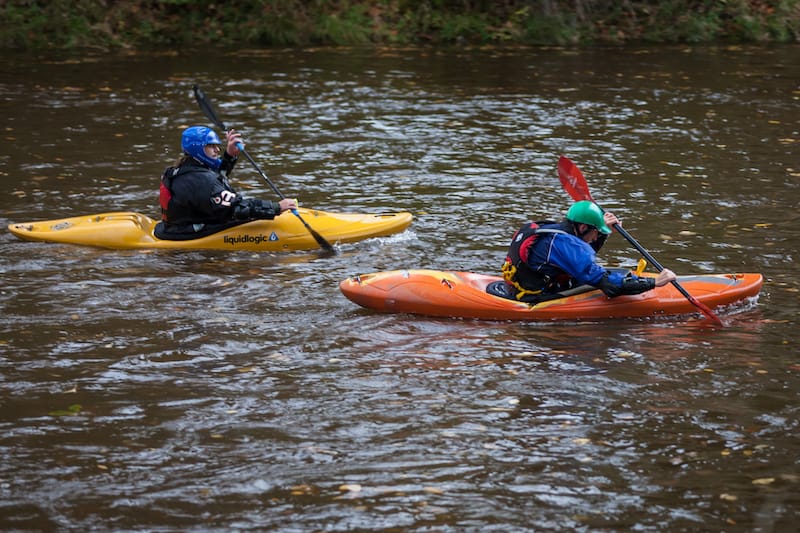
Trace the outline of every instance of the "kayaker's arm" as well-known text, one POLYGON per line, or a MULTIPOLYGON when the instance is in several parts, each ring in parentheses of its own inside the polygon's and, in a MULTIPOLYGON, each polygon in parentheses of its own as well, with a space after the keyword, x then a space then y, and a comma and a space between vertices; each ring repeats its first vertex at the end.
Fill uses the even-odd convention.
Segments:
POLYGON ((226 137, 227 145, 222 157, 222 161, 220 165, 219 172, 227 178, 232 171, 238 160, 238 156, 241 148, 245 147, 241 138, 241 134, 232 129, 226 132, 226 137))
POLYGON ((596 286, 609 298, 622 295, 633 295, 642 293, 651 290, 656 286, 654 278, 641 278, 629 273, 623 277, 621 281, 617 282, 613 282, 609 279, 613 276, 611 272, 606 272, 596 286))
POLYGON ((616 271, 610 271, 597 264, 593 253, 588 254, 581 248, 587 245, 565 236, 558 235, 554 237, 550 255, 551 262, 566 272, 576 280, 578 284, 586 284, 594 286, 601 290, 609 297, 639 294, 651 290, 657 286, 663 286, 675 279, 675 275, 670 271, 666 274, 661 274, 656 278, 639 277, 632 274, 626 274, 616 271))
POLYGON ((624 295, 633 295, 642 293, 667 284, 676 279, 675 273, 665 268, 656 278, 644 277, 639 277, 631 273, 624 276, 617 284, 617 280, 612 281, 613 277, 620 275, 613 272, 606 272, 600 282, 597 286, 609 297, 624 295))
POLYGON ((226 178, 228 178, 233 170, 238 158, 231 156, 226 151, 223 155, 219 170, 220 174, 221 174, 226 178))
POLYGON ((257 199, 243 199, 234 207, 234 218, 237 220, 260 219, 273 219, 282 212, 282 207, 280 203, 272 201, 268 201, 257 199))

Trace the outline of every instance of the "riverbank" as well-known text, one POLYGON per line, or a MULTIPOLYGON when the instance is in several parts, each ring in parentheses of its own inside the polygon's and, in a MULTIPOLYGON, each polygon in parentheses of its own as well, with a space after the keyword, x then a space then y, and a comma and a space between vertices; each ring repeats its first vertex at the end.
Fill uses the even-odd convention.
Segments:
POLYGON ((148 49, 168 47, 229 46, 280 46, 394 44, 472 44, 581 45, 637 43, 800 42, 800 0, 731 0, 724 2, 688 0, 607 2, 596 0, 551 0, 540 2, 509 0, 498 2, 479 0, 373 0, 361 1, 239 0, 234 6, 197 0, 148 1, 144 0, 52 0, 46 3, 9 0, 0 14, 0 48, 33 51, 47 49, 148 49))

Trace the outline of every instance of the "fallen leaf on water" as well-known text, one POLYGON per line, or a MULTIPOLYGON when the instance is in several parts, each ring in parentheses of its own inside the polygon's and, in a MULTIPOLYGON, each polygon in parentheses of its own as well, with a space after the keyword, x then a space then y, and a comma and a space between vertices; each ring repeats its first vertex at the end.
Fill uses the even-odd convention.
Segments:
POLYGON ((71 416, 78 415, 82 409, 82 406, 79 404, 72 404, 65 410, 55 410, 48 413, 51 416, 71 416))
POLYGON ((725 493, 721 493, 723 494, 720 494, 720 499, 728 501, 734 501, 738 500, 738 496, 725 493))
POLYGON ((339 491, 344 492, 359 492, 362 490, 362 486, 358 484, 344 484, 339 486, 339 491))
POLYGON ((314 488, 306 484, 301 485, 293 486, 289 489, 291 494, 297 496, 311 494, 314 492, 314 488))
POLYGON ((770 477, 766 478, 762 478, 754 479, 751 484, 758 485, 768 485, 774 483, 775 479, 776 478, 770 477))

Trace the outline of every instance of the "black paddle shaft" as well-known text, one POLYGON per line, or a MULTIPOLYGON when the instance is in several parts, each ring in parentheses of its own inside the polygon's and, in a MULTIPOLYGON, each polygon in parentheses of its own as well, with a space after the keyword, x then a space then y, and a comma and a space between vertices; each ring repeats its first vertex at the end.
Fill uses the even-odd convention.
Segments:
MULTIPOLYGON (((210 102, 206 97, 204 92, 195 84, 193 90, 195 98, 202 111, 216 126, 225 131, 227 131, 226 125, 220 120, 210 102)), ((335 248, 306 222, 299 213, 297 209, 292 209, 291 212, 296 216, 318 244, 327 252, 331 252, 335 253, 335 248)), ((253 167, 261 176, 279 197, 282 201, 285 197, 244 148, 243 144, 238 143, 238 147, 241 153, 243 153, 253 167)))

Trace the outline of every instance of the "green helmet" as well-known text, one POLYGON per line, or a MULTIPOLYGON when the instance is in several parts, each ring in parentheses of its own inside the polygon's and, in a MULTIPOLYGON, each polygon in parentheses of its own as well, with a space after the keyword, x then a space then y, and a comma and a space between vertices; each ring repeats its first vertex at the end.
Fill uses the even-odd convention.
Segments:
POLYGON ((602 233, 607 235, 612 233, 611 229, 605 224, 603 217, 604 212, 598 205, 591 201, 585 200, 577 202, 571 206, 566 215, 567 219, 572 222, 586 224, 597 228, 602 233))

